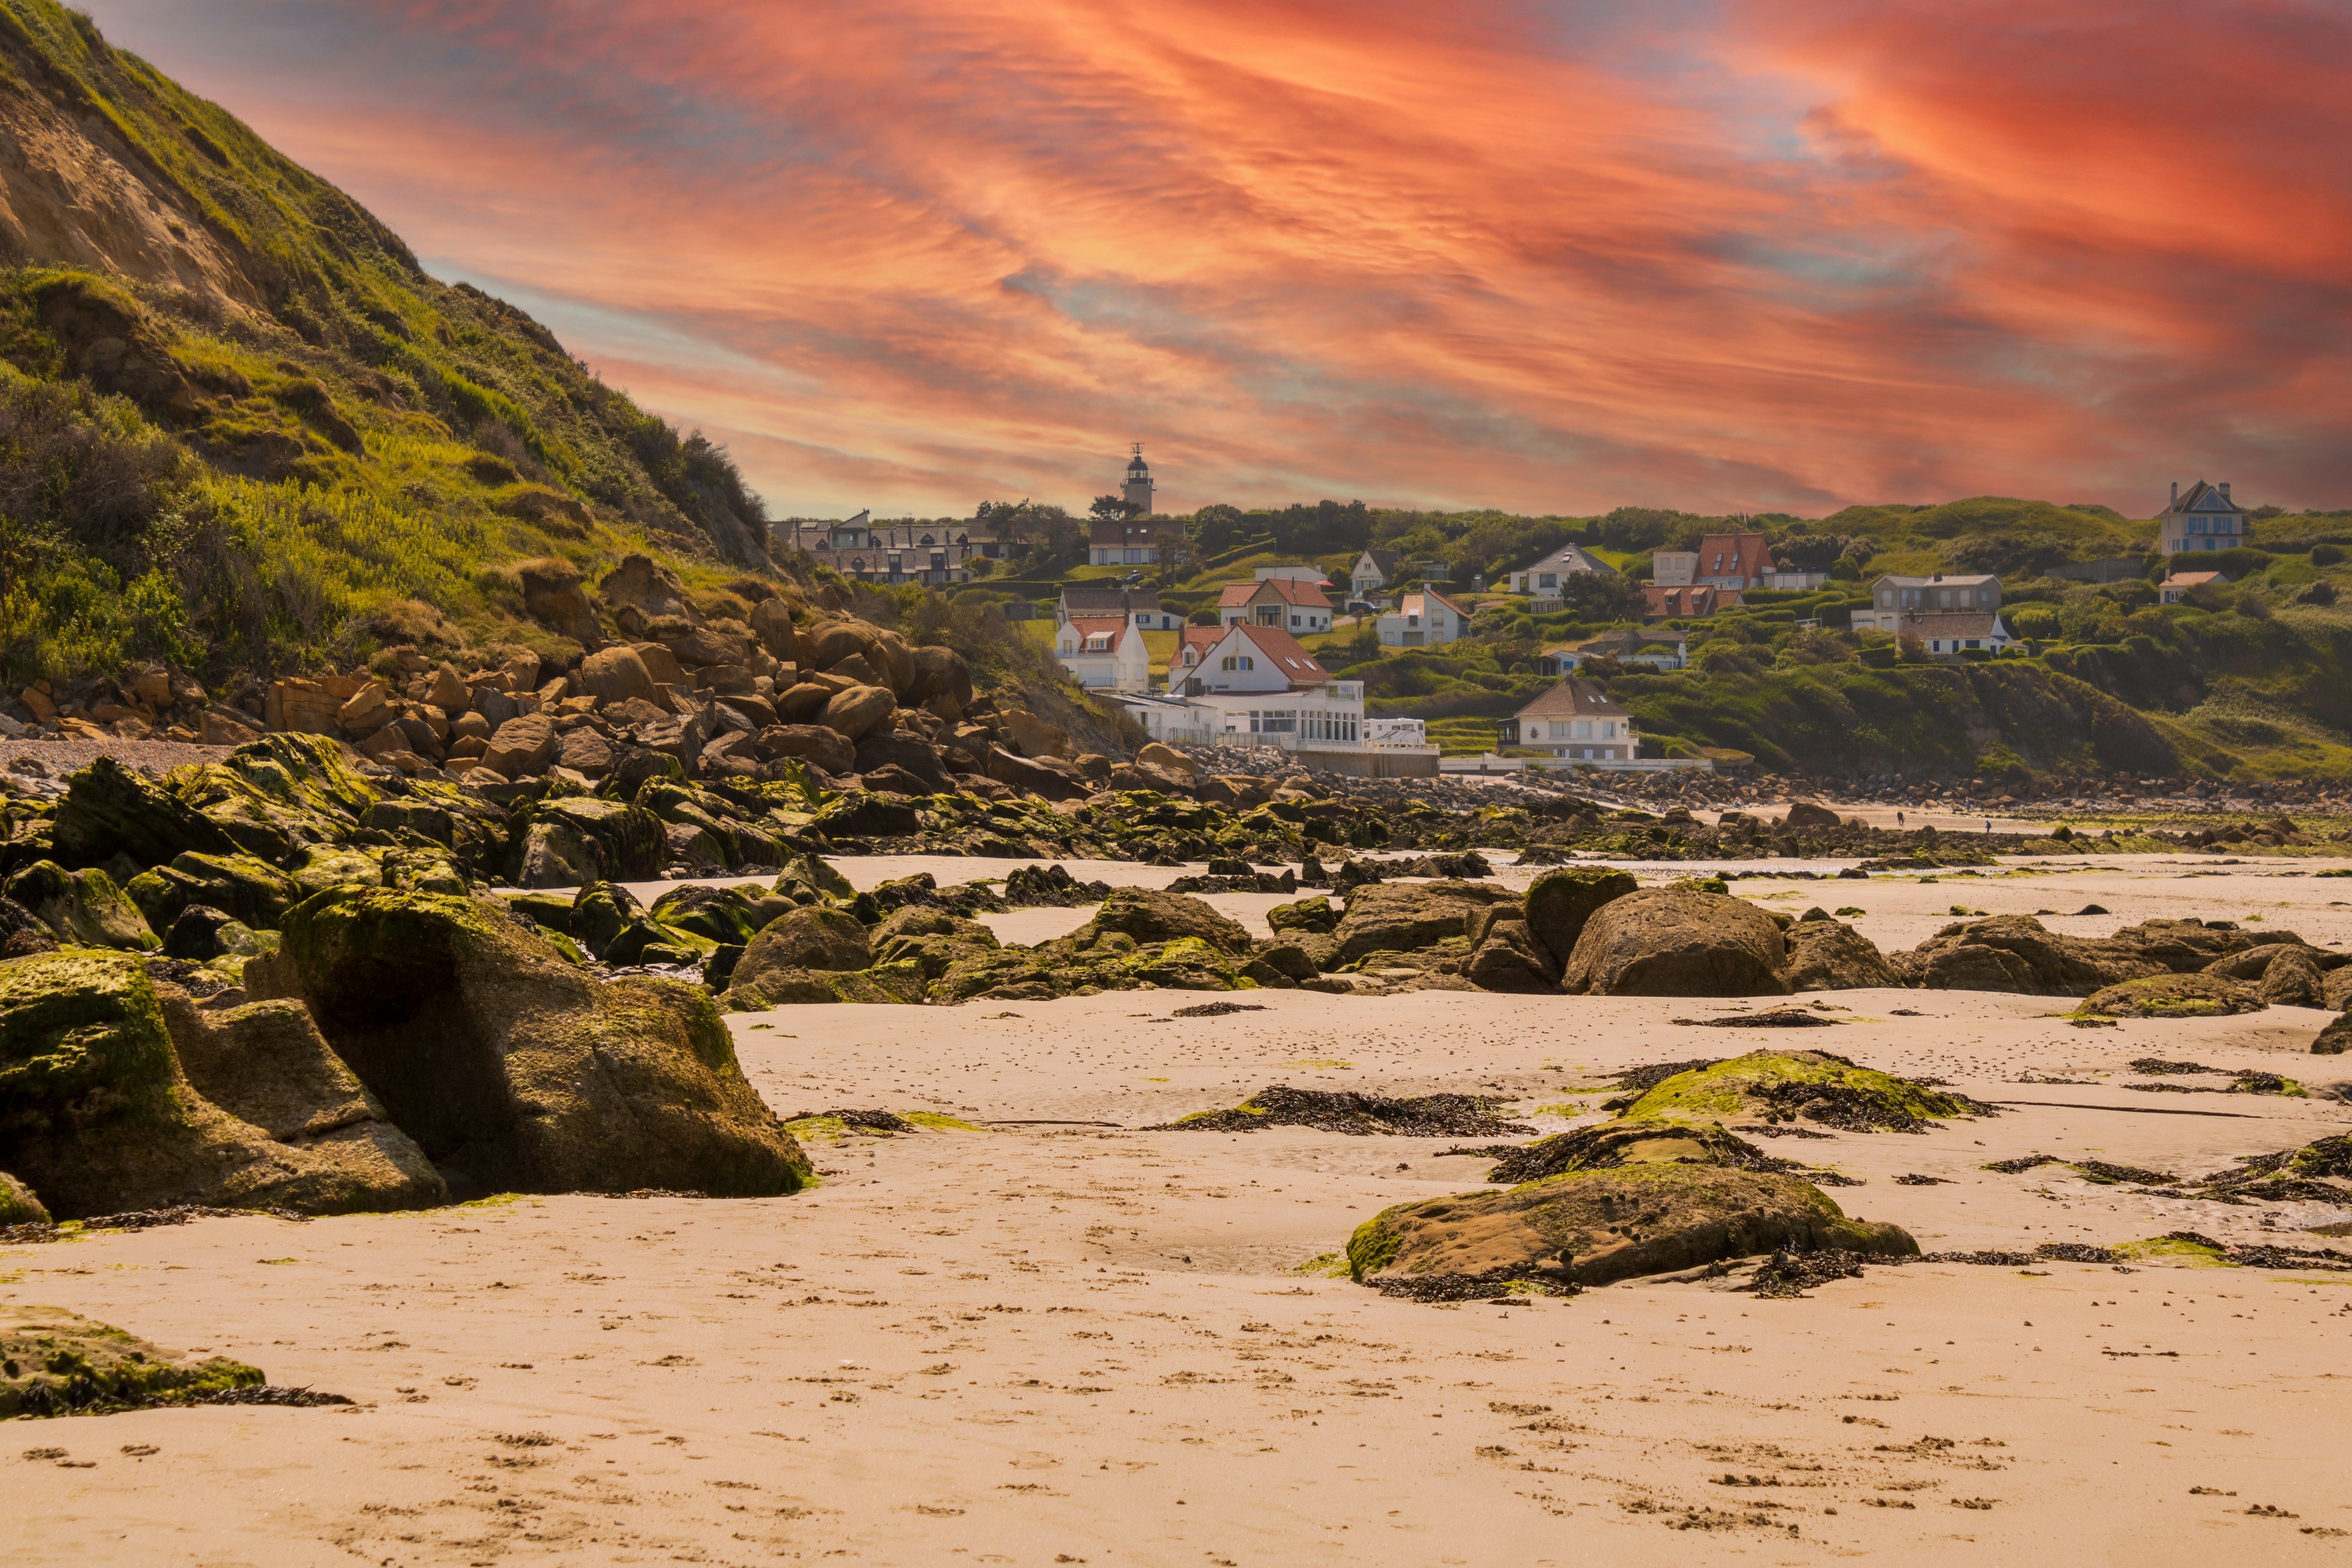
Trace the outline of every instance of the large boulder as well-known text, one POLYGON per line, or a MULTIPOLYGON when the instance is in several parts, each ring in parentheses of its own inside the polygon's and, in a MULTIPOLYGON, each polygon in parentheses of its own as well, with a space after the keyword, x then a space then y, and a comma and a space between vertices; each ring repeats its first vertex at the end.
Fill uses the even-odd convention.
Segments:
POLYGON ((1481 990, 1511 993, 1549 993, 1557 990, 1550 967, 1536 949, 1521 910, 1515 905, 1499 905, 1486 910, 1474 912, 1473 952, 1463 970, 1464 977, 1481 990))
POLYGON ((1995 1114, 1992 1108, 1957 1094, 1862 1066, 1823 1050, 1760 1050, 1675 1073, 1653 1084, 1622 1106, 1623 1122, 1710 1122, 1734 1116, 1761 1117, 1768 1124, 1799 1119, 1853 1131, 1921 1131, 1944 1118, 1995 1114))
POLYGON ((1787 1248, 1807 1251, 1832 1248, 1883 1257, 1916 1256, 1916 1242, 1898 1226, 1849 1218, 1829 1196, 1799 1177, 1703 1163, 1643 1163, 1549 1177, 1502 1191, 1489 1190, 1406 1204, 1385 1210, 1358 1228, 1346 1247, 1351 1273, 1361 1283, 1406 1285, 1445 1279, 1549 1280, 1590 1287, 1787 1248))
POLYGON ((747 624, 766 651, 780 661, 796 659, 796 636, 790 604, 781 596, 771 596, 754 605, 748 615, 747 624))
POLYGON ((1199 899, 1164 890, 1125 888, 1114 889, 1078 936, 1090 938, 1105 932, 1119 932, 1140 945, 1186 938, 1196 938, 1218 952, 1231 955, 1247 955, 1255 944, 1245 928, 1199 899))
POLYGON ((593 651, 602 641, 594 603, 584 587, 583 574, 569 563, 553 558, 523 563, 518 569, 526 613, 541 625, 593 651))
POLYGON ((770 922, 752 938, 733 973, 730 988, 749 991, 756 987, 763 975, 776 970, 856 971, 870 968, 875 959, 866 929, 844 909, 813 906, 798 909, 770 922))
POLYGON ((430 1206, 447 1201, 446 1184, 415 1142, 386 1119, 383 1109, 327 1043, 303 1005, 288 999, 249 1003, 224 1009, 202 1007, 175 986, 158 986, 159 1000, 173 1046, 190 1086, 221 1110, 342 1174, 348 1184, 344 1191, 310 1199, 310 1212, 352 1212, 430 1206))
POLYGON ((1032 759, 1047 757, 1068 759, 1076 752, 1067 732, 1024 709, 1013 709, 1002 714, 1003 729, 1021 755, 1032 759))
POLYGON ((2220 958, 2266 946, 2285 945, 2308 946, 2297 933, 2284 931, 2249 931, 2230 921, 2187 919, 2153 919, 2122 929, 2093 944, 2095 949, 2128 956, 2160 970, 2185 973, 2205 969, 2220 958))
POLYGON ((752 899, 740 888, 688 884, 670 889, 657 898, 650 912, 659 924, 721 944, 748 945, 760 928, 752 899))
POLYGON ((697 625, 702 618, 688 597, 683 584, 675 572, 646 554, 631 553, 597 583, 598 595, 606 605, 632 608, 646 620, 676 616, 697 625))
MULTIPOLYGON (((755 738, 755 748, 763 759, 772 762, 798 758, 831 774, 847 773, 857 770, 857 753, 854 743, 837 731, 823 724, 786 723, 762 729, 755 738)), ((818 696, 808 710, 815 712, 831 695, 820 688, 808 688, 818 696)))
POLYGON ((561 741, 551 719, 543 713, 529 713, 505 720, 489 739, 480 764, 512 780, 542 773, 557 754, 561 741))
POLYGON ((1528 934, 1538 954, 1545 959, 1554 980, 1564 972, 1569 959, 1592 914, 1605 904, 1638 890, 1638 883, 1629 872, 1609 868, 1590 867, 1556 869, 1536 879, 1525 900, 1528 934))
POLYGON ((1786 994, 1786 944, 1774 920, 1754 905, 1722 894, 1651 889, 1625 895, 1603 904, 1588 921, 1562 973, 1561 988, 1570 993, 1681 996, 1728 996, 1786 994))
POLYGON ((166 931, 185 908, 195 904, 220 910, 253 929, 276 929, 286 909, 305 895, 293 877, 257 858, 244 854, 211 855, 190 851, 134 878, 123 890, 155 932, 166 931))
POLYGON ((2252 986, 2214 975, 2163 973, 2130 980, 2100 989, 2084 1000, 2081 1011, 2087 1015, 2121 1017, 2175 1018, 2235 1015, 2262 1009, 2266 1005, 2252 986))
POLYGON ((1515 901, 1507 890, 1464 880, 1449 879, 1426 882, 1374 883, 1360 887, 1349 895, 1345 912, 1333 932, 1335 942, 1328 966, 1343 967, 1376 952, 1412 952, 1451 938, 1465 938, 1471 912, 1500 903, 1515 901))
POLYGON ((107 756, 100 756, 71 776, 56 815, 52 840, 56 858, 69 867, 102 866, 121 853, 143 867, 162 863, 185 851, 228 853, 237 847, 223 829, 169 790, 107 756))
MULTIPOLYGON (((2163 941, 2145 944, 2124 938, 2082 939, 2052 932, 2030 916, 2000 916, 1949 924, 1911 952, 1895 956, 1893 965, 1904 984, 1928 988, 1987 990, 2048 995, 2083 995, 2127 980, 2170 972, 2169 956, 2194 956, 2197 950, 2163 941)), ((2187 966, 2193 969, 2210 960, 2210 953, 2187 966)))
POLYGON ((60 942, 87 946, 144 952, 159 945, 159 939, 138 906, 118 888, 105 871, 94 868, 70 871, 47 860, 34 863, 13 874, 5 884, 5 897, 42 921, 60 942))
POLYGON ((1082 800, 1094 794, 1095 786, 1069 762, 1055 757, 1025 757, 1000 747, 992 747, 984 766, 989 779, 1052 800, 1082 800))
POLYGON ((933 907, 909 906, 895 911, 873 930, 871 937, 875 963, 913 963, 927 982, 936 980, 956 963, 1000 950, 1001 944, 993 931, 984 924, 933 907))
POLYGON ((1784 816, 1784 825, 1790 829, 1834 829, 1843 826, 1842 820, 1834 810, 1815 801, 1801 800, 1791 804, 1784 816))
POLYGON ((1790 992, 1888 987, 1901 984, 1895 970, 1876 946, 1853 928, 1832 919, 1809 919, 1794 922, 1784 933, 1787 949, 1786 979, 1790 992))
POLYGON ((52 1223, 54 1217, 29 1187, 12 1174, 0 1170, 0 1229, 19 1225, 52 1223))
MULTIPOLYGON (((380 1121, 350 1121, 322 1138, 294 1131, 285 1140, 212 1102, 184 1074, 159 990, 137 958, 84 952, 37 956, 0 964, 0 1165, 23 1178, 59 1218, 74 1218, 180 1205, 285 1208, 320 1214, 396 1207, 434 1201, 440 1189, 429 1165, 380 1121)), ((233 1063, 241 1047, 233 1039, 222 1052, 233 1063)))
POLYGON ((832 695, 818 712, 815 721, 839 732, 853 742, 859 740, 896 711, 896 700, 889 689, 877 685, 856 685, 832 695))
POLYGON ((600 705, 623 702, 633 699, 651 701, 656 697, 655 682, 642 658, 627 645, 604 647, 589 655, 570 677, 571 685, 576 693, 595 699, 600 705))
POLYGON ((2269 1005, 2323 1006, 2326 979, 2311 950, 2292 947, 2279 952, 2264 966, 2256 990, 2259 1000, 2269 1005))
POLYGON ((877 728, 867 731, 856 743, 855 757, 856 770, 863 774, 886 766, 898 766, 917 780, 928 794, 952 793, 956 786, 940 762, 940 749, 919 734, 900 730, 877 728))
POLYGON ((248 993, 303 999, 339 1056, 436 1163, 489 1191, 622 1191, 653 1187, 727 1196, 795 1192, 809 1177, 806 1158, 742 1076, 719 1012, 699 986, 639 974, 603 982, 572 964, 530 925, 491 900, 343 887, 289 910, 278 954, 247 964, 248 993))
POLYGON ((972 705, 975 690, 969 668, 961 655, 943 647, 921 647, 912 649, 913 679, 905 700, 917 706, 942 703, 959 715, 972 705))
POLYGON ((178 770, 173 773, 173 793, 220 828, 236 847, 274 864, 287 865, 299 847, 333 844, 348 838, 384 794, 352 770, 339 742, 311 734, 271 733, 238 749, 218 763, 178 770))
POLYGON ((667 842, 661 818, 644 806, 595 797, 572 796, 541 801, 517 816, 527 845, 529 830, 538 825, 561 824, 594 850, 594 871, 582 881, 526 884, 549 886, 581 885, 593 880, 645 880, 659 877, 667 858, 667 842))

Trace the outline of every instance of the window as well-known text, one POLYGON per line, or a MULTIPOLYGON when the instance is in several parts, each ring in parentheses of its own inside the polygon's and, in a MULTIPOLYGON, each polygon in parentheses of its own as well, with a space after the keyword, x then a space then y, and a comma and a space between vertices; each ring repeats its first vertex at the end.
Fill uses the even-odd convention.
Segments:
POLYGON ((1558 574, 1550 573, 1538 574, 1538 582, 1539 586, 1546 588, 1551 588, 1557 586, 1558 581, 1558 574))

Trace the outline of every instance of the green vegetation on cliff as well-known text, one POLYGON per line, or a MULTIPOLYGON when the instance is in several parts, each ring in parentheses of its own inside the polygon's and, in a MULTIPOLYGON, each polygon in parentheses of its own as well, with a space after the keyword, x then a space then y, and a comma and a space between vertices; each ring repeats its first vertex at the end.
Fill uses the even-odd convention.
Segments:
POLYGON ((0 0, 0 186, 14 211, 0 231, 0 672, 15 682, 161 657, 205 672, 350 658, 373 641, 546 640, 524 617, 515 563, 551 555, 594 574, 632 550, 651 550, 710 587, 763 556, 762 513, 722 451, 675 430, 597 380, 533 320, 475 289, 432 280, 400 240, 341 193, 277 153, 235 118, 104 42, 88 19, 44 0, 0 0))

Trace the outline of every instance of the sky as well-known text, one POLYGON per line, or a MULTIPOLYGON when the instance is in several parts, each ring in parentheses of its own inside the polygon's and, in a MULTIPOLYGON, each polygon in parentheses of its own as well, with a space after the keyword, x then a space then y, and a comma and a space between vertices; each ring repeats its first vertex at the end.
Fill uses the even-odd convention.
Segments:
POLYGON ((1843 505, 2012 494, 2153 514, 2172 480, 2228 479, 2252 504, 2352 507, 2352 16, 2344 0, 82 0, 109 37, 224 106, 393 226, 438 277, 467 279, 534 312, 614 385, 730 447, 775 516, 966 515, 983 499, 1085 503, 1117 486, 1131 442, 1143 442, 1166 511, 1333 500, 1582 515, 1624 504, 1820 515, 1843 505))

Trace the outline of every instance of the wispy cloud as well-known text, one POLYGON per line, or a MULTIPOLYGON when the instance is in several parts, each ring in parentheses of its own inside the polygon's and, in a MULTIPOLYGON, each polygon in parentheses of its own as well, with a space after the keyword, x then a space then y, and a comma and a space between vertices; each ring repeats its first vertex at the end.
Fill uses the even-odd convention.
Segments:
POLYGON ((2335 4, 1696 0, 1637 8, 1562 1, 870 0, 865 5, 604 0, 96 0, 100 24, 356 194, 446 268, 518 297, 616 383, 733 445, 777 511, 963 510, 987 495, 1081 500, 1108 486, 1129 438, 1145 439, 1176 505, 1340 497, 1580 511, 1625 502, 1801 510, 1994 490, 2151 510, 2168 478, 2228 474, 2255 498, 2342 505, 2352 489, 2352 384, 2341 374, 2352 303, 2341 260, 2352 237, 2352 20, 2335 4))

